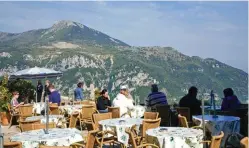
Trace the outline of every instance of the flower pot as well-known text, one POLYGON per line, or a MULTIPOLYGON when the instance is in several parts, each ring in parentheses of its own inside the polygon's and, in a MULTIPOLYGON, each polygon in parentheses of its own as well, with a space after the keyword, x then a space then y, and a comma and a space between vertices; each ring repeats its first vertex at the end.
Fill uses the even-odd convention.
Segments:
POLYGON ((5 126, 9 125, 7 113, 5 112, 0 112, 1 122, 3 123, 0 123, 4 126, 5 126))

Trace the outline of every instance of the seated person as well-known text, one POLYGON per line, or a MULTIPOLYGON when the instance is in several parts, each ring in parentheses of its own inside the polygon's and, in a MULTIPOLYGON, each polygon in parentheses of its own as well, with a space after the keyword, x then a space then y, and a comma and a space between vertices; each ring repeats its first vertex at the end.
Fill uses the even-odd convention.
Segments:
POLYGON ((107 107, 109 106, 110 107, 111 105, 110 98, 108 94, 108 91, 105 89, 103 89, 101 93, 101 95, 97 100, 97 110, 101 113, 107 113, 108 111, 107 107))
POLYGON ((13 108, 18 108, 19 106, 25 104, 23 102, 19 103, 18 100, 19 96, 19 92, 18 91, 14 91, 12 94, 12 98, 10 103, 12 108, 15 109, 13 108))
POLYGON ((56 90, 55 91, 54 85, 50 84, 52 85, 48 85, 50 86, 48 87, 50 92, 49 99, 49 103, 57 103, 59 107, 61 101, 61 97, 59 92, 56 90))
POLYGON ((163 104, 167 105, 168 104, 167 101, 166 96, 163 92, 159 92, 158 90, 158 86, 155 84, 154 83, 151 87, 151 92, 148 96, 146 100, 146 105, 147 109, 155 108, 157 106, 155 105, 163 104))
POLYGON ((130 99, 127 98, 128 94, 128 88, 125 86, 121 86, 120 91, 120 92, 117 96, 113 101, 113 106, 116 107, 120 107, 120 117, 130 117, 129 115, 131 110, 135 109, 134 108, 133 101, 134 100, 130 99))
POLYGON ((186 95, 182 98, 181 99, 179 103, 179 106, 182 107, 188 107, 190 110, 190 116, 192 119, 192 115, 200 115, 201 113, 201 101, 200 101, 195 97, 197 97, 198 89, 196 87, 192 86, 188 91, 188 94, 186 95))
POLYGON ((240 102, 236 95, 234 95, 234 93, 232 89, 231 88, 227 88, 223 90, 224 96, 222 103, 221 110, 224 111, 228 111, 235 110, 239 108, 241 103, 240 102))

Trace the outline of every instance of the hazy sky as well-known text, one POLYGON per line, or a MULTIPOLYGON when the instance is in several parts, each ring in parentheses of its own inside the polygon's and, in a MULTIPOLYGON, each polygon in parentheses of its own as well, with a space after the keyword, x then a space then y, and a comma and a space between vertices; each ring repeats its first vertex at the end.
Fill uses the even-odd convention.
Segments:
POLYGON ((105 2, 102 1, 98 2, 0 2, 0 31, 9 32, 21 32, 33 29, 46 28, 50 27, 54 23, 59 20, 70 20, 78 22, 105 33, 113 37, 121 40, 131 45, 140 46, 171 46, 175 48, 179 51, 187 55, 191 56, 195 55, 204 58, 210 57, 245 71, 249 70, 248 69, 248 6, 247 2, 105 2))

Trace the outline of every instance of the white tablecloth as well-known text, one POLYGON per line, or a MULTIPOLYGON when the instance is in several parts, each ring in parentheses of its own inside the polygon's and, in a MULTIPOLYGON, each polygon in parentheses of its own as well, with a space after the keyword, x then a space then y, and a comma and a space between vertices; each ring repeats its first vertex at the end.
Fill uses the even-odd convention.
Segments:
MULTIPOLYGON (((49 115, 49 122, 53 122, 57 125, 62 125, 63 123, 62 124, 63 120, 65 124, 66 122, 66 118, 65 120, 64 116, 60 115, 49 115)), ((31 116, 33 117, 28 117, 27 116, 26 121, 31 121, 40 119, 41 121, 41 123, 45 124, 46 122, 46 117, 44 116, 31 116)), ((64 125, 65 127, 67 126, 65 125, 64 125)))
MULTIPOLYGON (((204 115, 205 125, 206 129, 213 135, 219 135, 222 130, 224 132, 224 136, 222 140, 221 146, 224 146, 225 142, 226 139, 229 134, 236 132, 240 133, 240 119, 239 117, 227 116, 218 116, 218 118, 213 118, 212 115, 204 115)), ((199 116, 193 116, 193 122, 197 125, 203 126, 202 125, 202 117, 201 115, 199 116)))
POLYGON ((82 107, 84 106, 82 105, 66 105, 64 106, 59 106, 59 109, 63 112, 68 114, 72 114, 74 112, 81 112, 82 107))
POLYGON ((199 143, 202 141, 203 137, 203 132, 204 131, 195 129, 178 127, 158 127, 160 128, 151 129, 147 130, 146 133, 147 137, 146 138, 149 143, 152 143, 157 145, 161 147, 159 148, 202 148, 203 146, 203 144, 199 143), (162 130, 162 129, 166 129, 167 130, 162 130))
POLYGON ((118 139, 118 141, 126 145, 128 144, 129 136, 125 131, 126 128, 130 128, 134 125, 137 125, 139 129, 139 127, 142 123, 143 119, 137 118, 118 118, 114 119, 110 119, 99 121, 99 124, 102 125, 103 130, 114 130, 116 132, 118 139))
POLYGON ((11 137, 10 138, 11 141, 15 141, 22 142, 22 148, 39 148, 39 144, 43 144, 49 146, 70 146, 70 144, 80 141, 84 140, 83 139, 79 130, 75 129, 68 129, 70 128, 62 129, 55 128, 53 129, 49 129, 49 134, 45 134, 44 131, 45 130, 36 130, 20 133, 11 137))
POLYGON ((41 114, 41 110, 44 110, 45 108, 45 103, 41 102, 39 103, 34 103, 33 106, 33 113, 36 112, 36 114, 41 114))

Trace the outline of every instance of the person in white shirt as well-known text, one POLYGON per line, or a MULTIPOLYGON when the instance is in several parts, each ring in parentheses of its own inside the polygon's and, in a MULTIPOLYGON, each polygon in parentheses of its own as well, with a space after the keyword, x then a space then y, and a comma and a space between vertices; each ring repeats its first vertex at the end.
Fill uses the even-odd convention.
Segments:
POLYGON ((128 98, 127 99, 128 92, 128 88, 125 86, 121 86, 120 91, 120 92, 113 101, 113 106, 116 107, 120 107, 120 116, 126 118, 130 117, 129 114, 130 114, 129 111, 134 109, 133 100, 128 98))

